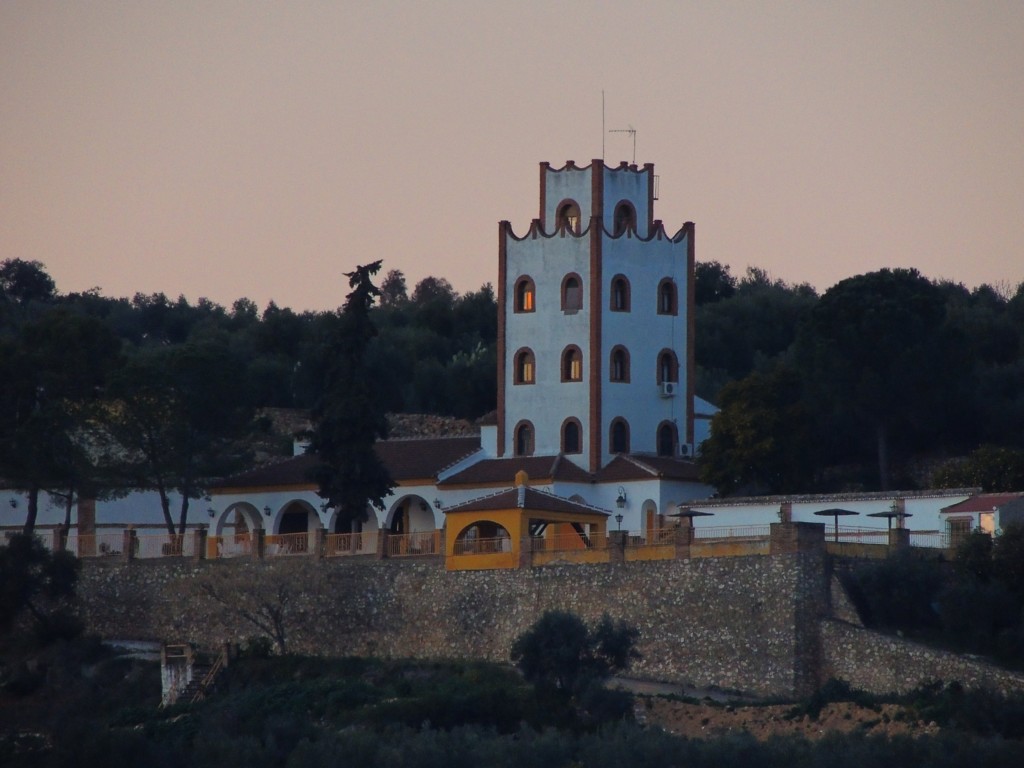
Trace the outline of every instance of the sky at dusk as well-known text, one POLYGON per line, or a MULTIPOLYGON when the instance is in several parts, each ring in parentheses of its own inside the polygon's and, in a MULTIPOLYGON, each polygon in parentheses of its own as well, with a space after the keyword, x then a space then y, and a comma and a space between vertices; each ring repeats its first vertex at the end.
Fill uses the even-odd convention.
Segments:
POLYGON ((636 129, 636 163, 653 162, 661 183, 655 213, 671 232, 694 220, 697 260, 726 262, 738 276, 753 264, 790 283, 808 282, 823 291, 843 278, 885 267, 916 267, 929 278, 1013 288, 1024 279, 1024 3, 987 1, 731 2, 472 2, 461 0, 347 2, 184 0, 156 2, 5 0, 0 4, 0 257, 42 261, 63 293, 98 287, 107 297, 159 292, 231 305, 240 296, 302 310, 336 309, 348 289, 341 273, 374 259, 404 272, 411 286, 427 274, 447 277, 461 293, 497 279, 498 220, 507 219, 522 234, 538 211, 538 162, 577 162, 634 160, 630 134, 602 132, 602 90, 606 129, 636 129))

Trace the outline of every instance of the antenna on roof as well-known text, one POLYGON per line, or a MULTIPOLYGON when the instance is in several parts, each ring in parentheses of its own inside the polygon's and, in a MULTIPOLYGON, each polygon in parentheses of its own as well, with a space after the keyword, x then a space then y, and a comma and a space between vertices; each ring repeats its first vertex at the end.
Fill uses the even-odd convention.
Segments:
POLYGON ((637 131, 631 125, 626 129, 612 129, 607 132, 612 133, 627 133, 631 134, 633 143, 633 153, 632 164, 636 165, 636 135, 637 131))

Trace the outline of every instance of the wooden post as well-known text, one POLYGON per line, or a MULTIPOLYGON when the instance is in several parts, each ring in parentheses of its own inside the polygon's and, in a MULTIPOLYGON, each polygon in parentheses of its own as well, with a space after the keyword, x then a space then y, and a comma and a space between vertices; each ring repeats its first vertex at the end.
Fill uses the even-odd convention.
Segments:
POLYGON ((129 562, 135 559, 137 543, 136 532, 133 528, 129 527, 123 532, 122 555, 125 561, 129 562))
POLYGON ((206 559, 207 533, 206 525, 202 525, 193 532, 194 540, 194 546, 193 559, 200 560, 206 559))

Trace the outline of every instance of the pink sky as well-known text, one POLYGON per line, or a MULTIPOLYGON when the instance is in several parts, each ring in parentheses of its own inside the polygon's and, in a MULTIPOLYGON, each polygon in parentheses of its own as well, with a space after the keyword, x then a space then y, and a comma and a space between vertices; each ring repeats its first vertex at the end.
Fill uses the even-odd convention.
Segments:
MULTIPOLYGON (((98 286, 109 297, 158 292, 230 304, 240 296, 299 309, 334 309, 347 291, 341 273, 375 258, 406 273, 410 286, 429 273, 447 278, 462 292, 496 279, 497 221, 508 218, 521 233, 537 213, 538 163, 588 162, 602 153, 601 93, 606 92, 606 128, 636 128, 636 161, 654 163, 661 182, 656 214, 673 231, 688 219, 696 222, 697 259, 727 262, 737 276, 754 264, 778 278, 826 289, 840 279, 883 267, 914 266, 930 277, 1013 288, 1024 279, 1024 5, 1019 2, 542 2, 223 2, 215 0, 155 2, 4 0, 0 7, 0 256, 42 261, 63 293, 98 286)), ((605 134, 605 161, 633 160, 628 134, 605 134)))

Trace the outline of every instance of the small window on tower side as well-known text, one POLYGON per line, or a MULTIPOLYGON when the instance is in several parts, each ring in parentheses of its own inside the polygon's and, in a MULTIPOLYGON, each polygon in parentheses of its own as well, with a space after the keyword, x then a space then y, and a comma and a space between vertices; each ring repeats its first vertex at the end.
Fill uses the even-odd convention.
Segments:
POLYGON ((629 353, 623 346, 617 346, 612 350, 610 364, 610 380, 613 382, 629 382, 630 378, 629 363, 629 353))
POLYGON ((564 350, 562 358, 562 382, 573 382, 582 381, 582 354, 578 347, 574 346, 570 346, 564 350))
POLYGON ((574 234, 579 234, 581 217, 579 205, 574 201, 568 200, 560 205, 557 212, 557 226, 560 228, 565 228, 574 234))
POLYGON ((659 427, 657 437, 657 455, 665 457, 674 457, 676 452, 676 446, 677 442, 675 425, 665 422, 659 427))
POLYGON ((533 384, 535 380, 535 360, 533 352, 528 349, 522 349, 516 353, 514 360, 514 375, 513 380, 515 384, 533 384))
POLYGON ((581 452, 581 429, 579 421, 574 418, 570 418, 563 424, 562 433, 562 452, 566 454, 576 454, 581 452))
POLYGON ((622 201, 615 207, 614 218, 614 236, 620 236, 627 233, 627 231, 636 229, 636 212, 632 205, 627 201, 622 201))
POLYGON ((678 311, 677 308, 677 295, 675 283, 669 278, 665 278, 659 283, 658 294, 658 314, 667 315, 676 315, 678 311))
POLYGON ((630 309, 630 286, 626 277, 622 275, 616 275, 611 282, 611 296, 610 309, 614 312, 628 312, 630 309))
POLYGON ((629 432, 627 422, 621 418, 617 418, 611 423, 610 438, 610 453, 628 453, 629 449, 629 432))
POLYGON ((574 274, 570 274, 564 278, 562 286, 562 310, 569 313, 576 312, 582 309, 582 284, 580 278, 574 274))
POLYGON ((514 448, 516 456, 528 456, 533 454, 534 450, 534 433, 533 426, 528 420, 517 424, 515 431, 515 443, 514 448))
POLYGON ((518 313, 532 312, 535 311, 535 285, 532 279, 528 277, 522 277, 517 281, 515 291, 514 311, 518 313))

